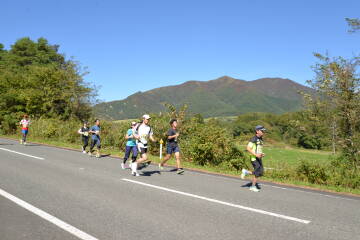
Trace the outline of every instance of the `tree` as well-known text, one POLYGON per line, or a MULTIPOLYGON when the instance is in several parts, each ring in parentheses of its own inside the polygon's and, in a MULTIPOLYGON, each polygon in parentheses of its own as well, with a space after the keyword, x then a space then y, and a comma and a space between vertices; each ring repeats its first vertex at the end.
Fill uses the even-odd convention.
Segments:
POLYGON ((11 46, 10 50, 5 50, 2 44, 0 46, 0 123, 6 119, 16 118, 25 113, 29 114, 33 117, 57 118, 65 120, 71 118, 75 118, 83 120, 88 119, 91 114, 91 102, 97 92, 82 79, 87 73, 77 61, 65 59, 64 55, 58 52, 59 45, 50 45, 46 39, 40 38, 35 42, 28 38, 23 38, 18 40, 11 46))
POLYGON ((348 60, 341 57, 332 58, 318 54, 314 55, 321 61, 314 66, 316 78, 307 82, 318 92, 317 98, 308 96, 308 106, 312 113, 321 121, 330 127, 334 124, 338 127, 337 136, 337 142, 341 149, 343 158, 348 162, 349 166, 356 168, 360 168, 360 158, 359 154, 360 146, 360 120, 359 116, 360 112, 360 87, 359 69, 360 63, 360 58, 356 57, 352 59, 348 60))
POLYGON ((352 18, 346 18, 346 20, 348 24, 351 29, 348 31, 352 33, 358 31, 356 30, 360 30, 360 19, 356 18, 350 19, 352 18))

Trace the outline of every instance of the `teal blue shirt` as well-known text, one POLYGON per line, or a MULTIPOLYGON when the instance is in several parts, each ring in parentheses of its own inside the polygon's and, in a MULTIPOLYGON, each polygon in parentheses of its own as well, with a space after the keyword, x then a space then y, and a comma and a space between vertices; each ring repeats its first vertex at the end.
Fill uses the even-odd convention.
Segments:
MULTIPOLYGON (((136 139, 134 138, 129 138, 127 141, 126 146, 130 146, 132 147, 136 146, 136 139)), ((133 130, 131 129, 130 128, 127 132, 127 136, 131 136, 133 134, 133 130)))

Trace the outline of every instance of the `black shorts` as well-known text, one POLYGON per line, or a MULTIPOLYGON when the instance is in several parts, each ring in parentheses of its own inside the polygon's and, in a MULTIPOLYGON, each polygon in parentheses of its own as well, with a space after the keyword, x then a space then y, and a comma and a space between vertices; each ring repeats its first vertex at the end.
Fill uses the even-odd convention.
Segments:
POLYGON ((139 150, 141 154, 143 154, 147 153, 147 150, 149 149, 145 148, 141 148, 140 146, 139 150))
POLYGON ((262 159, 260 158, 256 158, 256 160, 252 161, 252 164, 254 169, 253 174, 257 177, 263 176, 264 170, 262 162, 262 159))
POLYGON ((168 144, 167 146, 166 153, 168 154, 172 154, 178 152, 180 152, 179 146, 177 145, 172 145, 168 144))

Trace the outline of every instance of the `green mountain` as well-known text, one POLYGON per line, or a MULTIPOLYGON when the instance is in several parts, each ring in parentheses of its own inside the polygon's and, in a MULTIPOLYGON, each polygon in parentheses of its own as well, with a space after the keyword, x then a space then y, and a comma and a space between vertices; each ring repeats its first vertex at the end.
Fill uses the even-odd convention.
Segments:
POLYGON ((276 78, 264 78, 252 81, 245 81, 226 76, 210 81, 189 81, 179 85, 163 87, 144 92, 138 92, 122 100, 101 103, 94 106, 94 111, 96 115, 103 118, 116 120, 133 118, 137 118, 146 113, 151 113, 164 111, 164 103, 169 103, 178 107, 184 104, 189 105, 189 111, 193 113, 201 113, 204 117, 227 116, 231 116, 249 112, 260 112, 281 113, 299 110, 302 106, 302 98, 298 91, 312 92, 312 89, 288 79, 276 78))

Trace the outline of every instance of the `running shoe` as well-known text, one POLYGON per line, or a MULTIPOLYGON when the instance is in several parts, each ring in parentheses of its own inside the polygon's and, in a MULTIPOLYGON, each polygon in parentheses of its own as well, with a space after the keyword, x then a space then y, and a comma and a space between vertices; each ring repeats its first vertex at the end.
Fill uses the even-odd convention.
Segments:
POLYGON ((123 163, 121 163, 121 168, 124 169, 125 169, 125 164, 123 163))
POLYGON ((90 150, 88 153, 89 156, 92 156, 92 152, 90 150))
POLYGON ((21 138, 20 140, 20 144, 23 144, 23 140, 21 138))
POLYGON ((159 168, 159 170, 164 170, 164 168, 161 164, 160 162, 158 166, 159 168))
POLYGON ((151 161, 150 161, 143 163, 144 168, 148 167, 151 163, 151 161))
POLYGON ((137 172, 132 172, 132 175, 135 176, 140 176, 138 172, 136 171, 137 172))
POLYGON ((25 142, 22 144, 27 145, 27 143, 25 142))
POLYGON ((246 169, 242 169, 242 172, 240 176, 242 180, 243 179, 244 179, 246 175, 250 174, 249 173, 246 169))
POLYGON ((86 151, 84 150, 81 152, 84 154, 86 154, 86 151))
POLYGON ((256 186, 252 186, 248 189, 251 191, 255 192, 259 192, 260 191, 256 186))
POLYGON ((132 162, 130 162, 128 166, 128 168, 130 168, 131 170, 132 166, 132 162))
POLYGON ((184 173, 184 169, 180 168, 178 169, 177 170, 177 174, 181 174, 184 173))

